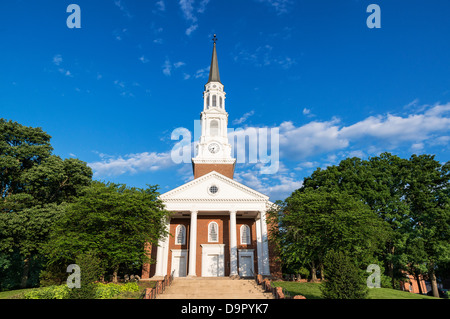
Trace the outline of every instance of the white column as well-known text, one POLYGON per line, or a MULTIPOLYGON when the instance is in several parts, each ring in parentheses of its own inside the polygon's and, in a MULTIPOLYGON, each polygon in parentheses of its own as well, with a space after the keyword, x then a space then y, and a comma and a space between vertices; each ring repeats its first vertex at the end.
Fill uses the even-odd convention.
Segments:
POLYGON ((230 211, 230 269, 230 276, 238 275, 237 264, 237 254, 236 223, 236 211, 230 211))
MULTIPOLYGON (((171 235, 167 235, 166 237, 159 239, 158 243, 157 252, 157 260, 155 274, 154 276, 164 276, 168 273, 167 272, 169 241, 169 236, 171 235)), ((170 220, 168 217, 165 222, 166 231, 169 233, 170 229, 170 220)))
POLYGON ((162 239, 159 239, 158 243, 157 252, 156 268, 154 277, 155 276, 163 276, 163 257, 164 249, 163 247, 164 243, 162 239))
POLYGON ((263 266, 262 264, 263 260, 262 251, 263 251, 262 247, 262 243, 261 226, 260 218, 255 220, 256 228, 257 245, 257 249, 258 269, 258 274, 262 274, 263 272, 263 266))
POLYGON ((197 211, 192 211, 191 213, 190 234, 189 255, 189 265, 188 276, 195 277, 196 275, 196 259, 197 237, 197 211))
POLYGON ((262 256, 263 260, 262 265, 262 275, 270 275, 269 259, 268 238, 266 219, 266 214, 265 210, 260 212, 261 216, 260 221, 261 227, 262 249, 262 256))

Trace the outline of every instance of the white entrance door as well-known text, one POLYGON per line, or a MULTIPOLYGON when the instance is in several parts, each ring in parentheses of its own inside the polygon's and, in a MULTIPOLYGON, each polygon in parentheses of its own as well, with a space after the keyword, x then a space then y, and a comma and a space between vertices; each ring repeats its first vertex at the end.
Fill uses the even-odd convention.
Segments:
POLYGON ((187 273, 187 251, 183 250, 172 250, 172 270, 174 273, 174 277, 186 277, 187 273))
POLYGON ((244 250, 239 250, 238 255, 239 253, 239 275, 242 277, 250 277, 254 276, 254 254, 252 249, 244 250))
POLYGON ((223 277, 225 273, 224 250, 224 244, 201 244, 202 250, 202 264, 201 277, 223 277))
POLYGON ((219 276, 219 255, 217 254, 210 254, 212 255, 207 255, 206 261, 207 263, 207 272, 206 276, 211 277, 215 277, 219 276))

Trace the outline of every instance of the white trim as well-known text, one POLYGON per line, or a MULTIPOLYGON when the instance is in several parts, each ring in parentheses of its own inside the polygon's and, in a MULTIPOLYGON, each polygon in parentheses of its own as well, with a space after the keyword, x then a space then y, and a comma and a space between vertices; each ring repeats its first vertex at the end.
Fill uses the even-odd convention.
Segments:
POLYGON ((197 236, 197 211, 192 211, 191 213, 190 234, 189 256, 188 276, 195 277, 196 275, 196 258, 197 236))
POLYGON ((236 211, 230 211, 230 276, 233 276, 238 274, 237 262, 237 247, 236 220, 236 211))
MULTIPOLYGON (((184 264, 185 268, 184 270, 184 274, 187 275, 187 267, 188 253, 188 249, 171 249, 172 254, 171 265, 171 274, 174 270, 175 272, 174 265, 174 258, 176 257, 180 257, 184 258, 184 264)), ((186 276, 182 276, 180 277, 184 277, 186 276)), ((178 273, 180 272, 179 270, 178 273)), ((180 276, 175 276, 178 277, 180 276)))
POLYGON ((185 245, 186 241, 186 228, 183 224, 179 224, 176 228, 175 235, 175 245, 185 245), (181 243, 179 242, 178 241, 179 233, 180 229, 183 229, 183 234, 181 243))
POLYGON ((219 277, 224 277, 225 275, 225 265, 224 250, 225 244, 201 244, 202 250, 202 265, 201 276, 204 277, 210 277, 212 276, 208 274, 207 269, 208 264, 207 263, 207 259, 208 255, 217 255, 219 256, 218 261, 219 273, 219 277))
POLYGON ((211 243, 215 243, 219 242, 219 226, 217 222, 213 221, 211 221, 208 225, 208 242, 211 243), (217 232, 216 236, 216 240, 212 240, 211 237, 211 225, 214 224, 216 225, 216 232, 217 232))
POLYGON ((261 215, 260 220, 261 225, 262 245, 262 254, 263 258, 262 259, 262 275, 270 275, 269 257, 268 240, 268 234, 266 220, 266 212, 261 210, 260 215, 261 215))
POLYGON ((252 262, 251 263, 251 272, 250 276, 252 276, 255 274, 254 267, 254 249, 240 249, 238 250, 239 266, 239 275, 242 276, 243 276, 241 272, 241 258, 245 256, 246 257, 250 257, 252 262))
POLYGON ((243 245, 250 245, 251 243, 251 228, 246 224, 242 224, 240 228, 240 244, 243 245), (244 243, 243 229, 246 228, 248 230, 247 237, 244 243), (248 243, 247 241, 248 238, 248 243))
POLYGON ((260 219, 257 218, 255 221, 256 227, 257 248, 257 254, 258 264, 257 262, 258 268, 258 274, 262 274, 263 270, 263 264, 262 266, 263 261, 262 250, 262 241, 261 228, 261 224, 260 219))

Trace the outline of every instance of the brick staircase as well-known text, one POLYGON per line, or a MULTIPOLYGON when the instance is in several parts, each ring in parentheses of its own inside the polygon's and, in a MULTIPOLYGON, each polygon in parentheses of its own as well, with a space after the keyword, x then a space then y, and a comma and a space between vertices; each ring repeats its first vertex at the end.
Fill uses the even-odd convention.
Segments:
POLYGON ((175 279, 171 285, 167 287, 164 293, 157 295, 157 299, 273 299, 272 293, 268 292, 263 292, 263 291, 260 285, 259 287, 253 279, 234 279, 227 277, 200 277, 192 278, 180 277, 175 279))

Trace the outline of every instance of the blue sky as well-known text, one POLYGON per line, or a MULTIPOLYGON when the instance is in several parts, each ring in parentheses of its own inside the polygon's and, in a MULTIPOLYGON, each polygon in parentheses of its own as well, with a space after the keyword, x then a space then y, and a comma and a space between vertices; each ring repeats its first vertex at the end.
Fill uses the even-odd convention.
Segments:
POLYGON ((408 159, 413 154, 434 154, 441 163, 449 160, 450 126, 450 1, 318 0, 70 0, 11 0, 0 2, 0 117, 29 126, 41 127, 51 135, 55 154, 65 158, 76 157, 88 163, 94 169, 95 179, 141 187, 158 184, 162 193, 192 179, 191 164, 174 164, 170 157, 170 151, 178 141, 171 140, 172 130, 182 127, 192 131, 202 109, 202 93, 207 80, 212 48, 212 36, 216 33, 219 39, 217 45, 221 79, 226 89, 230 128, 278 128, 280 132, 280 168, 277 174, 260 174, 260 164, 237 164, 235 179, 270 196, 272 200, 283 199, 301 185, 302 180, 317 168, 337 164, 346 157, 357 156, 366 159, 386 151, 408 159), (366 24, 367 5, 377 3, 381 9, 381 29, 369 29, 366 24), (81 29, 68 29, 66 7, 73 2, 81 7, 81 29))

